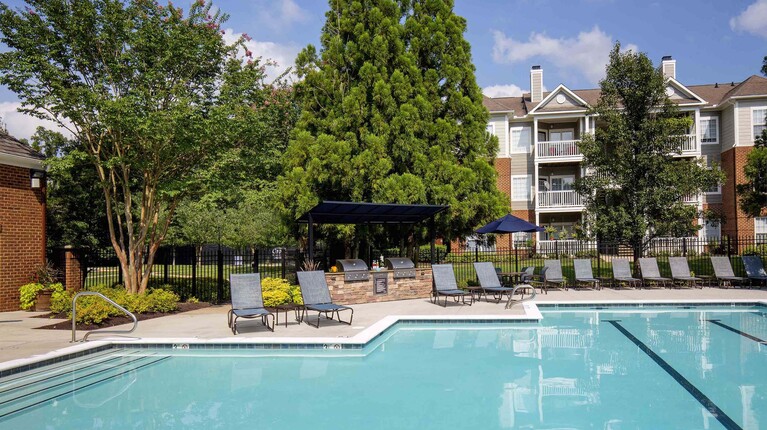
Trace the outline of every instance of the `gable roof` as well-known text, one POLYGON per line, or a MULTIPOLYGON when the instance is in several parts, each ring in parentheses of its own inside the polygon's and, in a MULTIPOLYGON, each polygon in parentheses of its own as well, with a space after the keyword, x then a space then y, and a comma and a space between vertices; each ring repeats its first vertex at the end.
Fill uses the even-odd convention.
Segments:
POLYGON ((4 164, 22 167, 42 169, 41 161, 46 157, 32 149, 4 131, 0 129, 0 164, 4 164))
MULTIPOLYGON (((577 103, 581 104, 583 107, 575 109, 589 109, 589 104, 574 92, 569 90, 565 85, 561 84, 553 91, 548 93, 530 112, 531 114, 540 108, 548 108, 547 104, 553 99, 555 94, 563 93, 569 96, 577 103)), ((556 107, 554 108, 549 108, 552 111, 562 110, 566 110, 570 111, 574 109, 569 106, 562 109, 556 107)))

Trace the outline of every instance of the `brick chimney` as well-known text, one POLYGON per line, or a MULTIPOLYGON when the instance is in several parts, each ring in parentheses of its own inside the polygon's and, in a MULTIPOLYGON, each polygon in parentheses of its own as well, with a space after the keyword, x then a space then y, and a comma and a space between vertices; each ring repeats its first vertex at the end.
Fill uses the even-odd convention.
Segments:
POLYGON ((543 72, 540 65, 536 65, 531 68, 530 75, 531 102, 536 103, 542 101, 543 87, 543 72))
POLYGON ((663 56, 662 59, 662 72, 664 77, 676 79, 676 61, 670 56, 663 56))

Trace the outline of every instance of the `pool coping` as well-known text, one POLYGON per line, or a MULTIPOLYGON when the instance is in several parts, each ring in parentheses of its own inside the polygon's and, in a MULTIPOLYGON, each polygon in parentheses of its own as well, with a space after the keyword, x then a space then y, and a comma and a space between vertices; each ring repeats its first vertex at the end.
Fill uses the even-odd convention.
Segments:
POLYGON ((749 304, 767 306, 767 300, 753 299, 737 299, 723 300, 719 299, 631 300, 596 300, 587 301, 571 300, 521 303, 525 315, 388 315, 351 337, 294 337, 272 338, 238 338, 234 336, 204 339, 183 337, 175 338, 138 338, 127 340, 123 338, 108 338, 82 343, 32 356, 0 363, 0 377, 17 373, 89 354, 121 345, 128 346, 144 345, 148 348, 163 346, 170 349, 188 349, 192 346, 203 345, 212 347, 216 345, 228 346, 237 345, 261 346, 267 349, 361 349, 375 341, 398 323, 416 322, 421 323, 513 323, 539 322, 544 318, 538 305, 545 308, 566 305, 574 307, 600 305, 647 305, 656 306, 682 304, 687 305, 708 305, 749 304))

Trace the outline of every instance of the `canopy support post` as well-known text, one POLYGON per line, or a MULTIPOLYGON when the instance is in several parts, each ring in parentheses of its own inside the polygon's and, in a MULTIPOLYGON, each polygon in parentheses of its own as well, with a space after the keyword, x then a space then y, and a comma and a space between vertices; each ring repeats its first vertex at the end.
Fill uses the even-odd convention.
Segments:
POLYGON ((308 218, 308 257, 310 261, 314 262, 314 237, 313 218, 311 213, 309 213, 308 218))
POLYGON ((434 216, 432 215, 429 219, 429 223, 430 245, 430 255, 431 265, 435 264, 435 229, 434 216))

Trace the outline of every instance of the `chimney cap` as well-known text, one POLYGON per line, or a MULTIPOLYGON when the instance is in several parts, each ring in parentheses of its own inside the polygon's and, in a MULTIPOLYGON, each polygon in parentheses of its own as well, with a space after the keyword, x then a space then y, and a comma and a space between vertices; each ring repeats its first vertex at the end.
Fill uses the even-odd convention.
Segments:
POLYGON ((671 55, 667 55, 662 57, 662 61, 666 61, 673 60, 672 56, 671 55))
POLYGON ((540 70, 541 68, 541 66, 539 65, 535 65, 533 66, 532 66, 531 70, 540 70))

